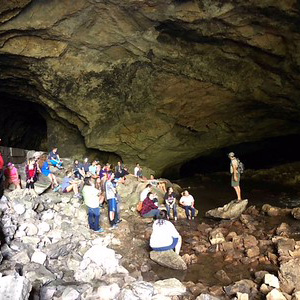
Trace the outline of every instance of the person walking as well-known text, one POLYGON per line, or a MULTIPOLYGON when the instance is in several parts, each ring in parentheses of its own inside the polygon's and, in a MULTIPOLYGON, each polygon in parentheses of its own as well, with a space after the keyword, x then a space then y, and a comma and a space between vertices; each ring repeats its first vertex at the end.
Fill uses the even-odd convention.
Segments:
POLYGON ((238 160, 233 152, 229 152, 228 156, 231 162, 230 163, 231 182, 231 185, 234 189, 236 193, 237 197, 237 201, 241 201, 242 200, 241 196, 240 179, 240 174, 238 170, 238 160))

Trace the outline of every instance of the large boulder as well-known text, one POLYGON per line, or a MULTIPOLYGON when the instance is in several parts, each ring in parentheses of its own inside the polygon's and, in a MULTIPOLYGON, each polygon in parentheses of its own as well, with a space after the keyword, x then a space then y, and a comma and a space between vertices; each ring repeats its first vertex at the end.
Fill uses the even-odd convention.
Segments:
POLYGON ((207 217, 212 217, 220 219, 235 219, 239 217, 244 211, 247 207, 248 201, 246 198, 245 200, 239 201, 234 200, 230 202, 222 207, 217 208, 207 211, 206 214, 207 217))
POLYGON ((6 300, 10 299, 15 300, 24 300, 28 299, 30 294, 31 288, 32 288, 29 280, 24 277, 17 274, 13 275, 11 275, 3 277, 0 278, 0 300, 6 300))
POLYGON ((183 259, 177 254, 172 250, 168 250, 170 251, 164 251, 160 252, 156 251, 151 251, 150 254, 150 258, 157 263, 162 266, 177 270, 186 270, 187 266, 183 259))

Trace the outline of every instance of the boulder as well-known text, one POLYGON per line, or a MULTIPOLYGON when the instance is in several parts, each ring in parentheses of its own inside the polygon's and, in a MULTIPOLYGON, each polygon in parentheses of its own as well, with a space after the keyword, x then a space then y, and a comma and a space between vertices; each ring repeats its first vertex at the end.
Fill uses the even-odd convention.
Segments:
POLYGON ((187 265, 186 264, 180 256, 173 251, 171 250, 167 251, 162 251, 164 252, 151 251, 150 254, 150 259, 154 261, 160 265, 166 267, 173 269, 180 270, 185 270, 187 269, 187 265))
POLYGON ((227 204, 222 207, 217 208, 210 210, 206 212, 206 216, 221 219, 235 219, 239 217, 247 207, 248 201, 246 198, 245 200, 239 201, 234 200, 227 204))
POLYGON ((217 228, 213 230, 209 233, 209 239, 211 244, 214 245, 219 244, 225 242, 225 239, 221 228, 217 228))
POLYGON ((31 258, 31 262, 37 263, 43 265, 45 262, 47 258, 47 255, 44 253, 38 250, 34 252, 31 258))
POLYGON ((154 288, 152 284, 148 282, 142 281, 136 281, 130 285, 130 287, 132 290, 134 295, 138 297, 140 298, 138 299, 149 300, 151 299, 153 294, 154 294, 154 288))
POLYGON ((186 292, 186 288, 178 279, 174 278, 168 278, 170 279, 160 280, 154 283, 154 288, 156 293, 159 294, 167 296, 173 296, 182 295, 186 292))
POLYGON ((15 300, 24 300, 28 299, 30 294, 31 288, 32 288, 29 280, 24 277, 17 274, 13 275, 12 275, 1 277, 0 280, 0 300, 6 300, 10 299, 15 300))
POLYGON ((279 289, 280 285, 279 287, 279 282, 278 278, 274 275, 270 274, 265 274, 264 279, 264 283, 272 287, 279 289))
POLYGON ((279 277, 281 290, 285 292, 290 294, 294 291, 299 291, 300 289, 300 258, 297 258, 293 259, 288 260, 290 261, 285 262, 280 265, 279 273, 279 277))
POLYGON ((102 300, 112 300, 117 299, 117 297, 120 292, 120 287, 115 283, 112 284, 104 286, 100 286, 97 290, 97 292, 95 295, 95 299, 102 300))
POLYGON ((216 297, 212 295, 205 293, 203 293, 197 297, 196 300, 220 300, 220 298, 218 297, 216 297))
POLYGON ((291 213, 291 209, 287 208, 284 208, 274 207, 268 204, 264 204, 262 207, 262 211, 266 213, 268 215, 273 217, 280 216, 286 216, 290 214, 291 213))
POLYGON ((67 287, 64 291, 62 295, 62 300, 77 300, 79 298, 80 294, 77 290, 71 287, 67 287))

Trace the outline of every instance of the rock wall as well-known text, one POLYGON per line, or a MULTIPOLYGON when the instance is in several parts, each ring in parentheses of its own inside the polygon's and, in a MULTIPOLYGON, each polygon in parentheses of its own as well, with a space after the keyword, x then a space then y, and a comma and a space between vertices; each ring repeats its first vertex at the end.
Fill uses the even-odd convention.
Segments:
MULTIPOLYGON (((33 101, 44 107, 51 117, 61 123, 63 127, 74 128, 77 136, 73 143, 80 137, 84 142, 81 146, 119 154, 126 163, 142 162, 159 173, 215 149, 239 143, 259 140, 268 137, 299 133, 299 112, 300 62, 299 1, 293 0, 232 1, 206 0, 182 1, 174 0, 158 1, 116 0, 32 1, 28 0, 8 2, 0 0, 0 84, 1 102, 9 98, 25 101, 33 101)), ((66 141, 59 141, 59 147, 64 150, 69 145, 66 141)))

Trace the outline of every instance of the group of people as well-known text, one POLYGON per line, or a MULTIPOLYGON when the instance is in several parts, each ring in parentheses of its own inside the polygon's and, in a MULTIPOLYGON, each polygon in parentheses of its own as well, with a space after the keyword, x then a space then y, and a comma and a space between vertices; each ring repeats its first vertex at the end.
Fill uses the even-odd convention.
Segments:
MULTIPOLYGON (((177 202, 185 209, 186 217, 190 220, 195 218, 195 213, 196 211, 194 206, 195 202, 194 197, 190 194, 188 190, 184 190, 181 194, 181 197, 175 193, 172 186, 169 186, 167 189, 165 194, 163 198, 164 199, 164 203, 166 210, 166 215, 169 221, 171 217, 171 210, 173 213, 173 217, 176 222, 178 218, 177 202)), ((152 217, 157 218, 160 213, 157 196, 155 193, 151 192, 152 185, 149 182, 140 194, 140 202, 138 206, 141 214, 145 218, 152 217)))

